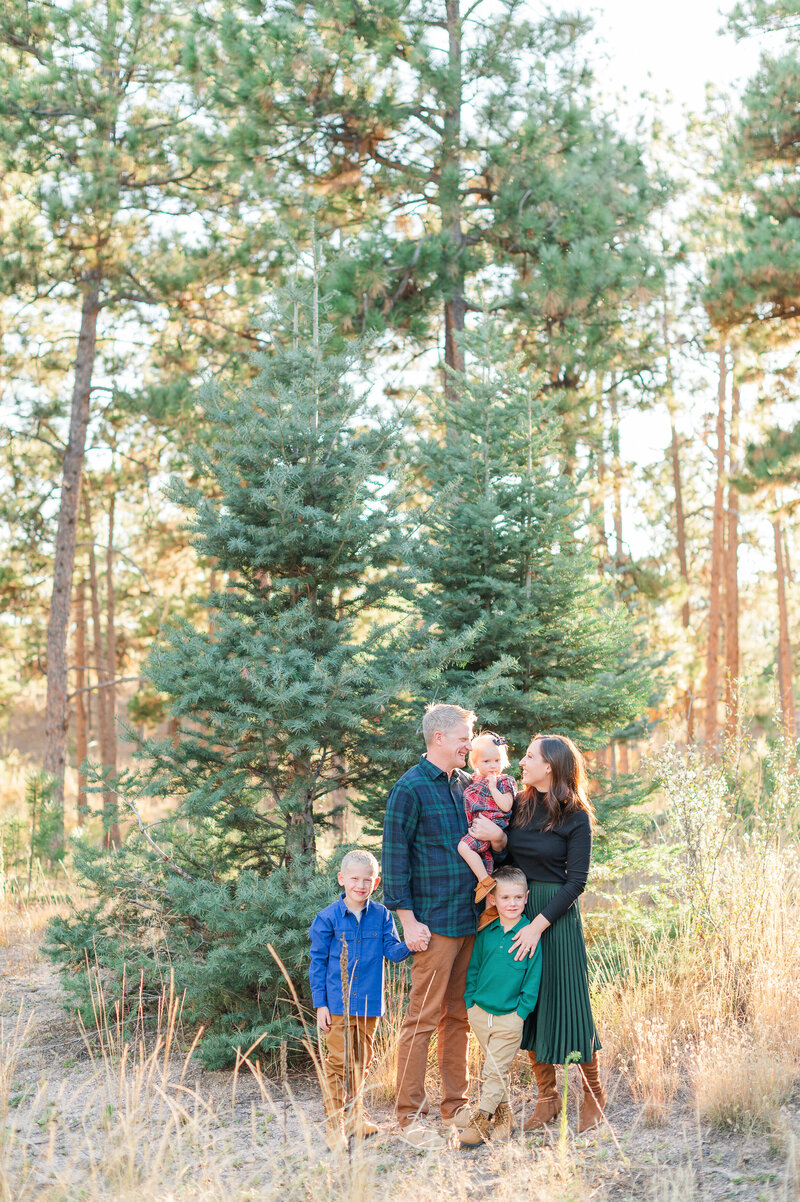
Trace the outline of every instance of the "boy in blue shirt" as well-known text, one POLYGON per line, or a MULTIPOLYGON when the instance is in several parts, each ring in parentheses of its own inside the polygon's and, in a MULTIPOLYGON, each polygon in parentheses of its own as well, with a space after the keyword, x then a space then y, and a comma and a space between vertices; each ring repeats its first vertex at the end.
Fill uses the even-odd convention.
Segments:
POLYGON ((469 1021, 484 1054, 484 1064, 480 1095, 480 1108, 473 1113, 471 1124, 458 1133, 463 1146, 477 1146, 489 1138, 506 1139, 512 1134, 513 1122, 509 1102, 508 1076, 521 1042, 524 1020, 536 1005, 541 977, 541 948, 539 944, 532 956, 515 961, 511 944, 516 932, 529 921, 523 913, 528 897, 527 881, 523 871, 505 865, 494 872, 497 919, 477 934, 467 973, 465 1000, 469 1021))
POLYGON ((319 1031, 326 1035, 327 1052, 323 1088, 328 1144, 333 1149, 346 1146, 345 1107, 350 1115, 347 1132, 363 1138, 379 1131, 363 1112, 363 1089, 365 1077, 372 1059, 377 1021, 384 1011, 384 958, 400 963, 412 953, 398 937, 392 916, 382 904, 369 900, 380 879, 378 861, 369 851, 355 850, 344 855, 337 880, 343 891, 338 900, 321 911, 310 926, 311 952, 309 976, 319 1031), (346 974, 349 1003, 346 1019, 342 984, 344 947, 347 953, 346 974))

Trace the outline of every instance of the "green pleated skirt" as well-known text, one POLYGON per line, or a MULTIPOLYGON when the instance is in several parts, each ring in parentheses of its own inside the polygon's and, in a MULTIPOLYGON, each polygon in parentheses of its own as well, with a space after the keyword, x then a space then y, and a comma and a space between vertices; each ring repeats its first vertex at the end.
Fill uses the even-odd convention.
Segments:
MULTIPOLYGON (((533 1051, 538 1061, 549 1064, 564 1064, 570 1052, 579 1052, 581 1061, 588 1062, 601 1046, 598 1038, 590 1005, 586 952, 579 906, 576 901, 541 937, 542 961, 542 975, 537 1006, 525 1021, 521 1047, 533 1051)), ((528 881, 529 897, 525 912, 530 920, 540 913, 562 886, 558 884, 528 881)))

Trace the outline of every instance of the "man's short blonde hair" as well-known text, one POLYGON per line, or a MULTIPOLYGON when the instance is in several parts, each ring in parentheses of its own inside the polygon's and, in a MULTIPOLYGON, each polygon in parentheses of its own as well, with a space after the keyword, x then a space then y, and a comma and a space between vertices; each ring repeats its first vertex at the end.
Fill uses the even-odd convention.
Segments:
POLYGON ((380 876, 380 868, 376 858, 370 851, 359 849, 355 849, 346 853, 341 862, 340 871, 344 872, 348 869, 357 865, 371 868, 374 877, 380 876))
POLYGON ((427 709, 422 721, 422 731, 426 746, 430 746, 433 741, 434 734, 438 731, 442 733, 448 733, 458 726, 465 722, 471 727, 476 720, 476 716, 473 712, 456 705, 442 704, 430 704, 427 709))

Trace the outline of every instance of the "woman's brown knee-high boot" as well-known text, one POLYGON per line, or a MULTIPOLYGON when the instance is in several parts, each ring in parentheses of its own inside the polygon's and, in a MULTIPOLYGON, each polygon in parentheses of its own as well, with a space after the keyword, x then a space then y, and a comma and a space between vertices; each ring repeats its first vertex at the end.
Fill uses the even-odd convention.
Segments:
POLYGON ((600 1081, 598 1059, 596 1051, 590 1062, 579 1063, 583 1084, 584 1095, 580 1113, 578 1132, 582 1133, 599 1124, 603 1118, 608 1099, 607 1094, 600 1081))
POLYGON ((528 1052, 538 1089, 538 1096, 534 1112, 524 1123, 524 1130, 529 1131, 542 1126, 551 1121, 559 1114, 561 1107, 561 1101, 557 1091, 555 1065, 542 1063, 537 1060, 533 1051, 528 1052))

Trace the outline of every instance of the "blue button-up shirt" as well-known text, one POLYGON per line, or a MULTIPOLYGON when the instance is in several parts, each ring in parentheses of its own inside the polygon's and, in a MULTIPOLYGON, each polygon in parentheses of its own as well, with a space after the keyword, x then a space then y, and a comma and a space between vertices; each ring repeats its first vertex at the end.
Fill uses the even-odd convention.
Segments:
POLYGON ((457 851, 458 843, 468 828, 463 799, 464 788, 472 780, 468 774, 457 769, 450 775, 434 765, 423 755, 418 763, 403 775, 390 792, 385 816, 382 853, 384 898, 389 909, 410 909, 418 921, 426 924, 432 932, 451 937, 471 935, 476 932, 477 910, 473 902, 475 878, 470 867, 457 851))
POLYGON ((393 918, 385 906, 368 899, 359 918, 346 906, 343 892, 339 900, 326 907, 316 916, 309 929, 311 948, 309 975, 313 1007, 327 1006, 331 1014, 343 1015, 345 1011, 343 998, 341 961, 343 944, 347 945, 347 967, 349 986, 350 1016, 379 1017, 384 1013, 384 957, 394 962, 401 962, 411 954, 409 948, 398 938, 393 918))

